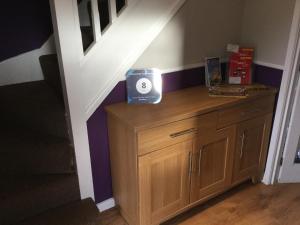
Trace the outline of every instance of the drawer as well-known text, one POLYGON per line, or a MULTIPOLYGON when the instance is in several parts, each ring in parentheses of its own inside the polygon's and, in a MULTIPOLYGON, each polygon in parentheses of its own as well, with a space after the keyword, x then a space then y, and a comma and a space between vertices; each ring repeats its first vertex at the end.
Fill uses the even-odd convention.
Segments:
POLYGON ((261 99, 252 101, 219 111, 218 116, 218 126, 217 124, 218 129, 236 123, 246 120, 272 112, 274 108, 274 98, 275 97, 271 96, 269 97, 265 97, 261 99))
POLYGON ((158 150, 171 145, 185 141, 194 137, 198 135, 204 134, 210 130, 216 130, 217 120, 217 113, 215 112, 184 120, 178 121, 168 124, 138 132, 137 136, 138 148, 138 154, 143 155, 149 153, 153 151, 158 150))

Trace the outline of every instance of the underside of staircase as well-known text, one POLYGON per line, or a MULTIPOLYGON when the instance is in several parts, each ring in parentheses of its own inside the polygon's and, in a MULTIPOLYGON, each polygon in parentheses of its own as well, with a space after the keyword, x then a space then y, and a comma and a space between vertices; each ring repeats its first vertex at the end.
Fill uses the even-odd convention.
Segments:
POLYGON ((65 110, 56 55, 47 55, 40 58, 45 80, 21 84, 0 87, 1 116, 0 121, 0 176, 0 225, 7 225, 18 224, 27 225, 66 224, 70 225, 93 224, 98 224, 98 210, 92 199, 80 200, 80 195, 77 175, 75 167, 74 151, 69 139, 65 110))

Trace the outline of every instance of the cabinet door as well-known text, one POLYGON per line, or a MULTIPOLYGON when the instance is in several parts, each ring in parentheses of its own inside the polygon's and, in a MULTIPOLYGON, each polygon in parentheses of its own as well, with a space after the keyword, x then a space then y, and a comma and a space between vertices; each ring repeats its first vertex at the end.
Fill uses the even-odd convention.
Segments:
POLYGON ((142 225, 157 224, 164 219, 184 207, 188 205, 189 201, 190 175, 191 167, 192 145, 192 141, 186 141, 163 149, 145 156, 139 157, 139 171, 140 205, 140 224, 142 225))
POLYGON ((267 152, 268 143, 270 131, 271 123, 271 115, 268 116, 256 118, 239 124, 237 129, 236 148, 233 176, 233 183, 238 183, 246 179, 252 178, 254 182, 255 181, 260 178, 260 173, 263 168, 265 163, 265 159, 267 152))
POLYGON ((194 142, 193 159, 192 173, 191 188, 191 203, 201 200, 210 195, 215 194, 223 190, 230 185, 232 177, 233 157, 234 153, 234 149, 235 127, 232 127, 217 131, 216 131, 205 136, 201 137, 194 142))

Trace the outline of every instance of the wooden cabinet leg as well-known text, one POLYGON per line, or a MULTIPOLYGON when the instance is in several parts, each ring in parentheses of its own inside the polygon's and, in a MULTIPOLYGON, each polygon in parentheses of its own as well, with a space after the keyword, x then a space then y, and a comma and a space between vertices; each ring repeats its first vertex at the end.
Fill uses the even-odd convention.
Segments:
POLYGON ((253 184, 256 184, 260 182, 259 178, 257 177, 259 176, 253 176, 251 179, 253 184))

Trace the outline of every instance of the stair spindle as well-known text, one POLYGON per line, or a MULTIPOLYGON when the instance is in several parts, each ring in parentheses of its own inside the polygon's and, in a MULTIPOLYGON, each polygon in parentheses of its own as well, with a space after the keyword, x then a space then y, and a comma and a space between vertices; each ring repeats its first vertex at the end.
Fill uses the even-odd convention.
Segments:
POLYGON ((112 24, 115 20, 117 16, 116 1, 117 0, 111 0, 109 1, 110 3, 110 10, 111 22, 112 24))

